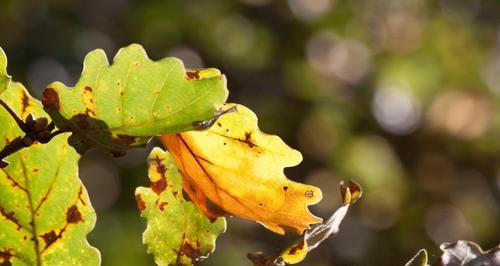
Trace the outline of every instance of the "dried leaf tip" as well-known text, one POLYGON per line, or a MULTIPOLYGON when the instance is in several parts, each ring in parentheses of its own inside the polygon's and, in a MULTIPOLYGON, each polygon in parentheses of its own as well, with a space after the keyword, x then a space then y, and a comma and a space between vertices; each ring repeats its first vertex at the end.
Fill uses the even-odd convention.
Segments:
POLYGON ((362 197, 363 193, 361 186, 356 182, 352 180, 349 180, 346 185, 343 180, 342 182, 341 180, 340 186, 341 198, 344 205, 352 204, 356 202, 358 199, 362 197))

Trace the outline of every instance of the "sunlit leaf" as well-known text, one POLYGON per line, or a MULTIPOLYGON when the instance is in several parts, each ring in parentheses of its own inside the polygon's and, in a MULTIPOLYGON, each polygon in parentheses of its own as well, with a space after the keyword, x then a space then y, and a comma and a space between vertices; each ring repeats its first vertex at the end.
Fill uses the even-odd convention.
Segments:
POLYGON ((225 231, 225 218, 220 218, 211 222, 193 203, 185 200, 182 191, 182 178, 171 155, 156 147, 151 153, 148 159, 149 165, 148 171, 151 184, 151 188, 140 187, 136 189, 136 199, 142 216, 147 219, 148 226, 143 235, 143 241, 149 253, 153 254, 158 265, 191 265, 193 261, 199 260, 205 257, 215 249, 215 240, 217 236, 225 231))
POLYGON ((425 249, 422 249, 409 261, 404 265, 407 266, 427 266, 428 257, 427 253, 425 249))
POLYGON ((321 191, 316 187, 302 184, 287 179, 283 172, 283 168, 298 165, 302 159, 300 152, 290 148, 277 136, 264 134, 258 129, 256 116, 252 111, 242 105, 226 104, 225 109, 236 107, 236 111, 221 116, 210 129, 203 131, 191 131, 178 134, 163 135, 162 140, 177 163, 184 179, 184 189, 194 203, 210 218, 233 215, 260 222, 267 228, 279 234, 284 234, 284 227, 292 228, 300 234, 313 223, 319 223, 321 219, 312 215, 309 211, 307 206, 319 202, 322 197, 321 191))
POLYGON ((7 58, 4 52, 0 46, 0 94, 6 90, 7 89, 11 79, 7 72, 6 67, 7 69, 7 58))
POLYGON ((134 44, 120 50, 115 56, 113 64, 109 66, 104 50, 95 50, 89 53, 85 59, 83 71, 79 81, 72 89, 59 82, 51 83, 43 93, 42 102, 44 107, 59 128, 72 131, 70 142, 81 154, 92 146, 109 152, 116 156, 122 155, 130 148, 142 146, 153 136, 168 133, 175 133, 198 128, 199 121, 210 120, 225 101, 227 94, 225 77, 216 69, 194 70, 186 71, 181 61, 175 58, 167 58, 155 62, 149 59, 141 45, 134 44))
MULTIPOLYGON (((67 144, 68 134, 56 136, 49 144, 41 144, 37 143, 8 157, 10 165, 5 168, 0 169, 0 265, 74 265, 91 266, 100 264, 100 257, 99 252, 88 244, 86 237, 94 226, 96 217, 86 191, 78 177, 77 165, 79 156, 73 148, 67 144)), ((47 116, 43 111, 40 103, 32 98, 21 84, 12 82, 7 90, 0 96, 11 108, 24 119, 29 113, 33 113, 36 117, 47 116)), ((12 118, 4 109, 0 109, 0 148, 4 146, 18 136, 22 136, 22 132, 12 118)))
POLYGON ((500 265, 500 245, 497 246, 485 252, 481 248, 481 247, 474 243, 469 241, 460 240, 454 243, 444 243, 440 245, 440 249, 444 252, 438 260, 431 265, 433 266, 495 266, 500 265))
POLYGON ((335 212, 325 223, 314 225, 312 229, 306 230, 302 236, 292 244, 277 254, 272 254, 268 255, 261 252, 249 253, 247 256, 256 266, 281 266, 289 264, 296 264, 304 260, 308 253, 319 246, 322 242, 332 236, 336 235, 339 231, 341 223, 347 213, 349 206, 357 201, 363 194, 361 186, 354 181, 350 180, 346 186, 342 181, 339 189, 344 205, 335 211, 335 212))

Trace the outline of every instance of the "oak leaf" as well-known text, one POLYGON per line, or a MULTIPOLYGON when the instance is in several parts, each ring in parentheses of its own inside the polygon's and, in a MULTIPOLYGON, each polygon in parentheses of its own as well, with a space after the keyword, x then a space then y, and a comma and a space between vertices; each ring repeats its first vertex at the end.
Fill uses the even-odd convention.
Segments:
POLYGON ((264 134, 258 128, 256 115, 250 110, 242 105, 226 104, 225 109, 237 109, 220 117, 207 131, 190 131, 177 134, 162 135, 161 139, 175 160, 183 177, 183 184, 184 190, 205 215, 213 219, 218 217, 232 215, 251 220, 258 221, 270 230, 279 234, 284 234, 287 227, 301 233, 311 224, 321 222, 321 219, 311 214, 306 206, 319 202, 322 197, 320 189, 316 187, 295 182, 287 179, 283 172, 283 168, 294 166, 300 163, 302 159, 300 152, 289 147, 277 136, 264 134))
POLYGON ((218 236, 225 231, 226 223, 224 218, 219 218, 213 223, 191 202, 185 200, 182 194, 182 178, 171 155, 159 148, 154 148, 150 154, 148 160, 148 172, 152 187, 138 187, 135 193, 138 206, 142 216, 147 219, 147 228, 143 235, 143 241, 147 248, 148 252, 154 255, 157 265, 192 265, 194 261, 198 261, 205 258, 215 250, 215 241, 218 236))
POLYGON ((97 148, 110 153, 115 156, 121 156, 131 149, 145 146, 151 137, 166 133, 176 133, 188 130, 197 129, 200 122, 213 118, 215 111, 222 106, 226 99, 227 93, 225 76, 218 70, 213 68, 193 70, 186 69, 179 59, 171 57, 156 61, 149 59, 143 47, 137 44, 133 44, 119 50, 110 65, 104 51, 99 49, 92 51, 85 57, 83 71, 77 83, 71 88, 59 82, 50 83, 44 91, 42 98, 43 107, 58 128, 72 133, 68 141, 81 155, 91 148, 97 148))
MULTIPOLYGON (((100 255, 97 249, 89 245, 86 235, 93 229, 96 219, 96 214, 90 203, 87 191, 78 177, 78 161, 80 157, 77 153, 67 142, 69 133, 65 133, 55 137, 47 144, 35 143, 7 157, 10 164, 4 168, 0 168, 0 265, 46 265, 57 266, 66 265, 81 266, 95 266, 100 265, 100 255)), ((22 84, 17 82, 9 82, 8 88, 0 95, 0 99, 7 103, 17 115, 24 120, 31 114, 35 117, 47 117, 40 103, 31 97, 22 84)), ((0 149, 20 137, 23 133, 9 113, 0 107, 0 149)))

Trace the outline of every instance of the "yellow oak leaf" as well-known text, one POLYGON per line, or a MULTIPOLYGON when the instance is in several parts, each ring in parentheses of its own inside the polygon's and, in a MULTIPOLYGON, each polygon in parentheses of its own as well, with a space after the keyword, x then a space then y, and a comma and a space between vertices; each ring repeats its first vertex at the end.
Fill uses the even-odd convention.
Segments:
POLYGON ((294 166, 300 163, 302 159, 300 152, 289 147, 277 136, 264 134, 258 128, 256 115, 250 110, 242 105, 226 104, 225 109, 236 107, 236 111, 221 116, 208 130, 200 131, 190 131, 178 134, 163 135, 161 139, 175 160, 183 177, 183 184, 184 190, 190 198, 204 214, 213 219, 218 217, 234 215, 243 218, 256 221, 262 224, 270 230, 279 234, 284 234, 287 227, 301 233, 311 224, 321 222, 321 218, 316 217, 310 213, 307 206, 319 202, 322 197, 320 189, 316 187, 295 182, 287 179, 283 172, 283 168, 294 166))

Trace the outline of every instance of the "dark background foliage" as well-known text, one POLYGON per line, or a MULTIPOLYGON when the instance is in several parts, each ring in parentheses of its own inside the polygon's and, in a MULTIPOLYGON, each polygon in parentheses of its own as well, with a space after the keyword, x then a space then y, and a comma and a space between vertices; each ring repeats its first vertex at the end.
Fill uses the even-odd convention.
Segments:
MULTIPOLYGON (((68 1, 62 0, 38 1, 2 0, 0 4, 0 43, 9 57, 9 71, 15 80, 23 82, 37 98, 48 83, 58 80, 71 85, 78 79, 85 53, 95 48, 103 48, 111 59, 119 48, 134 42, 142 44, 154 60, 174 55, 183 59, 187 68, 216 67, 228 75, 229 101, 245 104, 257 112, 263 131, 282 136, 289 144, 303 152, 304 161, 300 166, 285 170, 290 178, 321 186, 325 199, 312 210, 325 218, 339 206, 338 181, 353 177, 365 187, 365 197, 352 208, 337 237, 328 241, 307 258, 303 265, 403 265, 419 248, 429 248, 431 259, 439 254, 437 247, 440 242, 464 239, 476 241, 486 249, 498 244, 500 231, 500 119, 500 2, 493 0, 408 0, 357 1, 323 0, 159 1, 107 0, 68 1)), ((141 243, 141 233, 145 226, 136 209, 133 193, 136 186, 147 184, 145 159, 149 150, 137 150, 122 158, 114 159, 94 151, 85 155, 81 163, 81 175, 89 190, 98 215, 96 229, 90 234, 90 241, 102 251, 104 265, 154 265, 141 243)), ((229 231, 218 239, 216 253, 201 265, 249 265, 245 257, 246 251, 271 250, 284 244, 286 240, 269 232, 258 224, 229 218, 229 231)))

